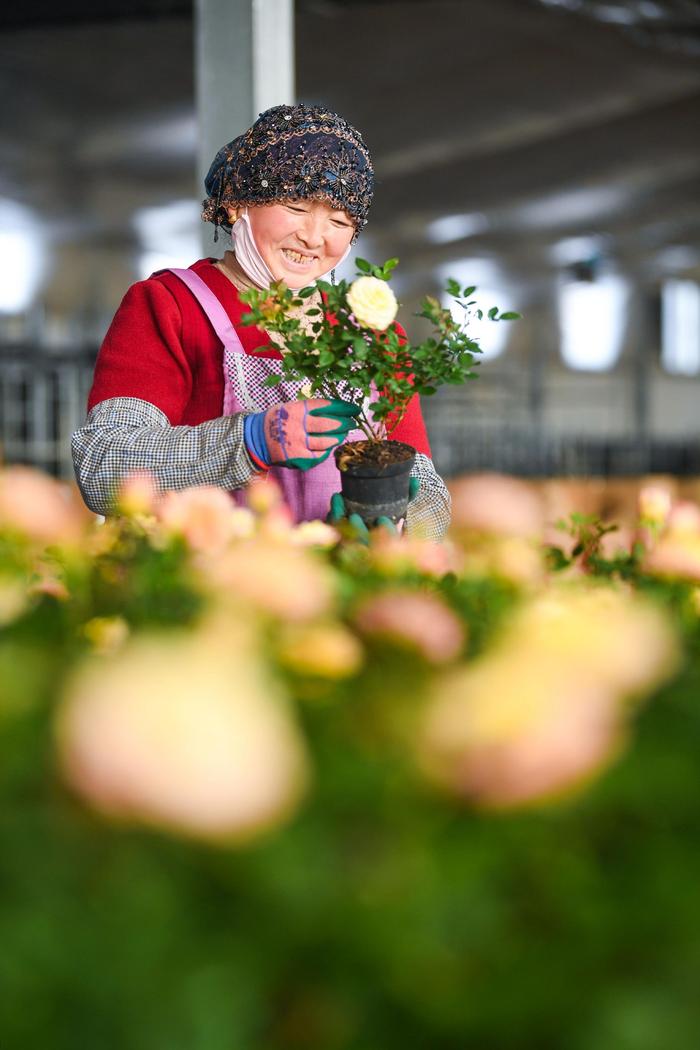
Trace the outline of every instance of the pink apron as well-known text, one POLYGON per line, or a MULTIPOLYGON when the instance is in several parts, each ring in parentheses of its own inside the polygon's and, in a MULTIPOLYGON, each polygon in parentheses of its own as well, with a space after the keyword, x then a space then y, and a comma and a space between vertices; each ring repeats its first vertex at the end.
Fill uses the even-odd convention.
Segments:
MULTIPOLYGON (((220 301, 204 281, 191 269, 169 268, 183 282, 197 299, 223 346, 224 394, 222 414, 227 415, 239 412, 261 412, 279 402, 296 400, 302 383, 284 382, 272 388, 262 386, 265 375, 281 373, 281 364, 279 360, 246 354, 234 326, 220 301), (255 400, 249 394, 249 385, 253 385, 255 400)), ((319 519, 324 520, 328 514, 331 495, 340 490, 340 476, 332 453, 326 460, 306 472, 282 467, 272 467, 269 473, 279 485, 296 522, 319 519)), ((238 503, 246 504, 245 489, 233 493, 238 503)), ((348 434, 348 440, 361 440, 364 434, 356 429, 348 434)))

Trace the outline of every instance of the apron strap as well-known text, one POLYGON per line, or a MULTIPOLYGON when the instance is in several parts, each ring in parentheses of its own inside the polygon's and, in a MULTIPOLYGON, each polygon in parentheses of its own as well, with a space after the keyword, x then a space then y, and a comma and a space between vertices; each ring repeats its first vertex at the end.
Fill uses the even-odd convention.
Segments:
POLYGON ((226 348, 238 353, 246 354, 239 337, 231 320, 218 298, 200 276, 190 269, 169 268, 169 271, 179 278, 189 289, 199 303, 219 338, 226 348))
POLYGON ((233 393, 228 372, 229 354, 236 370, 239 388, 244 409, 251 412, 258 411, 249 394, 244 374, 242 355, 246 354, 235 327, 219 299, 199 275, 190 269, 168 268, 170 272, 180 279, 188 288, 200 305, 224 347, 224 371, 225 391, 223 411, 227 415, 241 410, 233 393))

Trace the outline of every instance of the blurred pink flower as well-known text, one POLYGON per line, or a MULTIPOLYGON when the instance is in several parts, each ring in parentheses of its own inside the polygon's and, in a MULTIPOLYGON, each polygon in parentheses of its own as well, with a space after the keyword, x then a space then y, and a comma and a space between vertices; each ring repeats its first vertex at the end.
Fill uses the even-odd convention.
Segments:
POLYGON ((457 534, 467 532, 479 532, 535 539, 541 537, 543 529, 543 513, 540 499, 526 482, 504 475, 484 473, 460 478, 450 484, 452 503, 452 528, 457 534))
POLYGON ((284 819, 294 809, 305 786, 308 773, 305 749, 278 687, 266 676, 251 640, 233 620, 224 640, 208 637, 206 632, 148 637, 130 643, 114 656, 94 659, 75 675, 68 687, 57 717, 57 737, 61 762, 67 782, 94 808, 114 818, 150 824, 204 839, 223 841, 247 838, 284 819))
POLYGON ((0 471, 0 531, 5 530, 22 534, 32 542, 44 545, 61 545, 72 546, 78 543, 94 516, 90 514, 79 499, 75 489, 32 468, 21 466, 13 466, 0 471))
POLYGON ((364 600, 356 612, 355 620, 360 630, 367 635, 383 637, 416 651, 428 661, 436 664, 446 662, 458 656, 465 642, 465 630, 461 622, 439 597, 428 592, 396 589, 372 596, 364 600))
POLYGON ((416 571, 429 576, 440 577, 450 572, 458 572, 462 563, 461 553, 449 540, 440 543, 406 534, 393 534, 383 529, 374 529, 370 535, 369 552, 371 562, 378 570, 387 575, 402 575, 407 572, 416 571))
POLYGON ((46 595, 54 598, 59 601, 66 601, 71 597, 64 581, 55 574, 48 572, 39 575, 29 586, 29 593, 32 595, 46 595))
POLYGON ((447 676, 436 688, 435 697, 427 711, 419 747, 421 764, 432 779, 454 794, 470 798, 485 807, 509 807, 535 802, 571 790, 592 776, 616 756, 624 739, 619 706, 613 693, 600 682, 578 679, 542 662, 513 660, 506 652, 468 668, 463 668, 447 676))
POLYGON ((175 492, 167 492, 157 507, 157 515, 166 533, 181 535, 192 549, 212 553, 222 550, 236 533, 237 523, 235 506, 230 496, 222 489, 212 486, 199 486, 175 492))
POLYGON ((700 507, 693 502, 684 500, 677 503, 672 507, 668 517, 668 530, 678 534, 682 533, 692 535, 700 534, 700 507))
POLYGON ((700 508, 692 502, 684 501, 676 504, 672 509, 669 515, 666 528, 657 539, 655 544, 650 544, 642 567, 651 574, 669 578, 685 579, 700 582, 700 508))
POLYGON ((291 512, 285 504, 279 504, 273 506, 263 514, 258 517, 258 531, 261 536, 271 541, 288 542, 293 542, 294 522, 291 512))
POLYGON ((668 532, 661 537, 657 543, 647 554, 643 562, 643 568, 648 573, 671 579, 681 579, 700 582, 700 534, 696 535, 673 532, 668 532))
POLYGON ((323 615, 331 608, 334 598, 334 579, 330 568, 313 552, 288 542, 272 541, 263 535, 231 546, 220 557, 201 559, 200 565, 213 586, 221 593, 250 603, 261 612, 293 622, 304 621, 323 615))

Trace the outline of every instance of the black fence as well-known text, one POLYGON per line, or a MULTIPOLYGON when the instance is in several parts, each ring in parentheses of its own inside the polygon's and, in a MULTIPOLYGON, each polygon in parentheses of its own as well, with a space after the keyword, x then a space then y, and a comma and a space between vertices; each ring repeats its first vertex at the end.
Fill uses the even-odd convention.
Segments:
POLYGON ((524 477, 569 476, 631 476, 643 474, 672 474, 682 476, 700 476, 700 433, 680 439, 646 438, 573 434, 555 435, 507 427, 481 430, 477 428, 442 428, 431 426, 430 432, 433 456, 439 470, 447 477, 475 471, 496 471, 524 477))
POLYGON ((0 349, 0 461, 34 465, 54 475, 69 478, 73 475, 70 447, 70 435, 84 421, 88 394, 92 380, 96 350, 89 349, 68 355, 51 354, 16 348, 0 349))

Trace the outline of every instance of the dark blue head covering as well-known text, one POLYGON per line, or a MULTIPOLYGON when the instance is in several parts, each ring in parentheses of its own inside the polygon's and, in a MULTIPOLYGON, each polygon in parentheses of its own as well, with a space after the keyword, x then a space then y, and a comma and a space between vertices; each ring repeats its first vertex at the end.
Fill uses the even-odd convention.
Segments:
POLYGON ((272 107, 261 114, 250 129, 219 150, 205 179, 207 198, 203 203, 203 219, 230 230, 230 224, 226 211, 227 206, 256 205, 296 199, 322 200, 348 213, 355 222, 355 237, 365 225, 373 193, 373 170, 369 154, 359 132, 341 117, 323 107, 298 104, 272 107))

